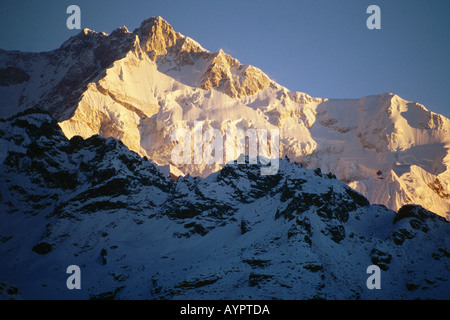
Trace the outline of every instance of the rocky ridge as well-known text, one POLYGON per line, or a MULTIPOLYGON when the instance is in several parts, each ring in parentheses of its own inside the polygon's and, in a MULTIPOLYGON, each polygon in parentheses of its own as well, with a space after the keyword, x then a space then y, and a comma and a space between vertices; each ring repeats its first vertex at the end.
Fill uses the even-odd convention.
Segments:
POLYGON ((48 113, 37 110, 30 110, 0 122, 0 256, 3 262, 0 268, 0 297, 7 299, 340 299, 448 299, 449 251, 445 244, 450 232, 450 223, 419 206, 408 205, 395 212, 381 205, 370 205, 367 199, 336 179, 334 175, 307 169, 286 159, 280 160, 279 174, 260 176, 260 164, 228 164, 221 170, 205 178, 186 176, 174 183, 161 174, 151 162, 128 149, 123 143, 114 138, 104 138, 97 135, 86 139, 76 136, 68 140, 48 113), (74 263, 82 269, 82 290, 66 289, 66 268, 74 263), (366 268, 373 263, 381 268, 381 290, 368 290, 366 268))
POLYGON ((271 80, 259 68, 244 65, 221 50, 210 52, 195 41, 177 32, 163 18, 157 17, 145 21, 131 33, 126 27, 118 28, 109 35, 86 29, 68 40, 57 50, 41 53, 26 53, 15 51, 0 51, 0 73, 4 75, 0 89, 1 117, 5 118, 30 107, 37 107, 47 111, 57 120, 66 137, 80 136, 85 139, 95 135, 118 138, 129 148, 161 167, 168 167, 172 176, 191 175, 205 177, 221 169, 226 163, 179 165, 172 162, 171 153, 176 143, 171 139, 173 132, 180 128, 194 133, 194 124, 199 121, 203 123, 203 130, 218 129, 224 136, 227 130, 278 129, 280 133, 280 157, 288 156, 292 161, 313 169, 319 167, 324 172, 332 172, 336 177, 367 197, 371 203, 383 204, 396 211, 406 204, 417 204, 444 217, 450 212, 449 158, 450 142, 450 120, 428 110, 418 103, 407 101, 392 93, 342 100, 316 98, 300 92, 293 92, 271 80))

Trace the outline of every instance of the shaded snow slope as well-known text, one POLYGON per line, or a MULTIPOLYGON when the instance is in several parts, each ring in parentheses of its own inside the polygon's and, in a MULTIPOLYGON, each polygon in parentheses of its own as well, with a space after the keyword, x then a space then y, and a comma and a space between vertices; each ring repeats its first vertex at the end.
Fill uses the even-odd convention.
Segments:
POLYGON ((308 169, 287 160, 280 160, 279 174, 261 176, 259 165, 231 163, 206 178, 186 176, 174 183, 162 175, 153 164, 130 150, 121 141, 96 135, 84 140, 77 135, 68 141, 54 119, 42 111, 31 110, 0 122, 0 222, 0 298, 49 299, 324 299, 405 299, 426 298, 449 299, 449 254, 447 240, 450 234, 450 223, 419 206, 408 205, 395 212, 380 205, 369 205, 368 200, 331 175, 308 169), (81 290, 67 290, 66 285, 66 267, 77 264, 81 270, 81 290), (373 263, 381 267, 381 290, 368 290, 366 268, 373 263))

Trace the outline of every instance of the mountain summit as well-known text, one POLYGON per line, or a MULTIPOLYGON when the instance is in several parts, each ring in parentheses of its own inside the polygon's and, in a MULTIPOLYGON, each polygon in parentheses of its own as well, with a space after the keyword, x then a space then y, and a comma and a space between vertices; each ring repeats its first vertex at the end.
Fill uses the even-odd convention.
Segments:
MULTIPOLYGON (((152 61, 155 61, 159 56, 163 56, 169 54, 176 56, 185 54, 185 58, 190 58, 190 54, 195 54, 208 52, 197 43, 191 39, 177 32, 175 32, 172 26, 160 17, 156 17, 143 21, 139 28, 136 29, 133 33, 138 36, 142 50, 148 54, 152 61)), ((193 63, 193 60, 188 60, 184 63, 193 63)))
POLYGON ((427 109, 418 103, 407 101, 392 93, 388 93, 355 99, 328 99, 312 97, 305 93, 291 91, 272 80, 258 68, 243 64, 223 51, 210 52, 192 39, 177 32, 161 17, 147 19, 132 33, 125 27, 114 30, 110 35, 85 29, 53 51, 41 53, 26 53, 15 51, 0 51, 0 71, 2 78, 0 85, 0 117, 6 118, 28 108, 35 107, 48 111, 58 122, 67 138, 78 136, 86 139, 94 135, 119 139, 129 148, 160 166, 169 167, 172 173, 178 176, 187 174, 205 177, 221 169, 225 164, 194 164, 178 165, 170 159, 174 144, 171 138, 176 128, 194 132, 196 122, 201 121, 203 130, 216 129, 223 133, 230 129, 280 129, 280 157, 288 156, 291 160, 309 168, 320 168, 322 172, 332 172, 342 181, 366 196, 371 203, 383 204, 396 211, 405 204, 417 204, 444 217, 450 210, 450 120, 427 109))

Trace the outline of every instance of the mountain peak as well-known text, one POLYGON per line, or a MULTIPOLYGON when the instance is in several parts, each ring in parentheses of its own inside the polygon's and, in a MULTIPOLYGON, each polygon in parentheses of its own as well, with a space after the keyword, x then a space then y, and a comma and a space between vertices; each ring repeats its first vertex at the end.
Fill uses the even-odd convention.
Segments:
POLYGON ((181 128, 193 133, 195 121, 205 121, 205 130, 216 129, 224 134, 229 130, 266 129, 280 128, 280 153, 309 168, 320 168, 325 172, 332 172, 340 179, 367 196, 372 203, 381 203, 397 211, 404 203, 414 203, 443 216, 450 212, 450 139, 450 120, 426 110, 422 105, 404 100, 391 92, 354 99, 328 99, 314 98, 303 93, 290 91, 269 78, 263 71, 250 65, 245 65, 221 49, 214 52, 205 50, 194 40, 176 31, 162 17, 153 17, 146 20, 131 33, 124 27, 114 30, 110 35, 85 29, 65 42, 61 48, 45 54, 36 54, 0 51, 0 106, 0 116, 12 116, 16 111, 36 106, 48 111, 58 122, 67 137, 77 135, 87 138, 95 134, 119 139, 132 150, 162 166, 172 165, 178 176, 187 174, 207 176, 221 168, 223 164, 175 166, 171 161, 171 152, 174 146, 170 133, 181 128))
POLYGON ((159 17, 153 17, 142 22, 139 28, 138 28, 133 32, 139 36, 142 49, 149 54, 150 58, 154 60, 160 55, 168 53, 168 48, 175 46, 177 42, 182 36, 174 31, 173 27, 163 19, 159 17))
POLYGON ((213 56, 212 61, 207 71, 203 76, 201 82, 201 88, 208 90, 212 88, 217 88, 234 98, 239 98, 245 96, 250 96, 268 87, 271 81, 268 76, 263 73, 260 69, 249 65, 243 65, 236 59, 226 53, 220 48, 213 56))
POLYGON ((147 29, 150 27, 156 26, 161 27, 168 27, 172 29, 173 31, 173 27, 165 20, 160 16, 156 16, 158 17, 152 17, 143 21, 140 26, 140 27, 135 30, 138 30, 147 29))
POLYGON ((75 46, 81 42, 89 41, 92 38, 103 34, 100 34, 95 31, 88 28, 84 28, 77 34, 71 37, 62 44, 61 47, 62 48, 68 47, 73 45, 75 46))

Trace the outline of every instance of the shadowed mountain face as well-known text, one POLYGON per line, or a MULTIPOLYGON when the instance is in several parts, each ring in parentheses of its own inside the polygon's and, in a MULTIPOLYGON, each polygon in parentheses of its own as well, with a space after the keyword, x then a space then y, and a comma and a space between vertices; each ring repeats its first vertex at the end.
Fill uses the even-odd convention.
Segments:
POLYGON ((336 179, 333 175, 307 169, 286 159, 280 161, 279 174, 260 176, 260 164, 228 164, 221 170, 205 178, 186 176, 174 183, 163 176, 153 164, 130 150, 119 140, 96 135, 86 139, 77 136, 67 139, 56 122, 46 112, 30 110, 0 122, 0 288, 0 298, 51 299, 305 299, 379 299, 450 298, 448 290, 450 255, 445 241, 450 235, 450 223, 417 205, 406 205, 396 212, 379 205, 370 205, 366 198, 336 179), (81 270, 81 290, 67 290, 66 284, 68 265, 78 265, 81 270), (381 290, 369 290, 366 285, 369 265, 377 265, 381 270, 381 290))
POLYGON ((292 92, 270 79, 258 68, 241 63, 221 50, 214 53, 202 48, 200 44, 176 31, 161 17, 147 19, 132 33, 126 27, 118 28, 109 35, 85 29, 78 35, 69 39, 57 50, 41 53, 28 53, 0 50, 0 117, 6 118, 28 108, 35 107, 48 111, 58 123, 66 137, 80 136, 85 139, 95 135, 116 138, 133 151, 153 161, 158 166, 168 167, 172 176, 186 175, 206 177, 222 168, 226 163, 176 164, 171 156, 175 144, 172 140, 172 133, 178 129, 193 133, 198 120, 203 124, 203 131, 216 128, 224 135, 227 130, 267 130, 278 129, 280 133, 280 157, 288 156, 292 161, 311 169, 320 168, 324 172, 332 172, 339 179, 368 198, 371 203, 384 205, 396 211, 406 204, 417 204, 445 218, 450 209, 450 170, 450 121, 417 103, 406 101, 394 94, 388 93, 355 99, 339 100, 316 98, 300 92, 292 92))

